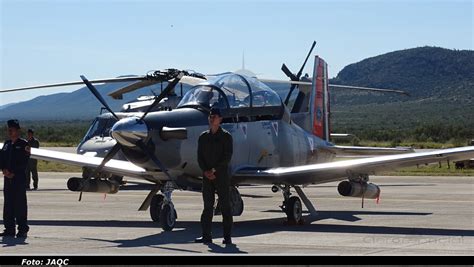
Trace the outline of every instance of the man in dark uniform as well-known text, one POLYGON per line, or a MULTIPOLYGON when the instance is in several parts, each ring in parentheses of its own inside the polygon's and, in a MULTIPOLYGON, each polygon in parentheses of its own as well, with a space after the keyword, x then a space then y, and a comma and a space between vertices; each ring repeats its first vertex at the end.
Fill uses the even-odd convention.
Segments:
POLYGON ((217 191, 220 206, 223 218, 224 236, 223 244, 232 244, 231 237, 231 233, 233 220, 231 211, 230 200, 230 188, 229 163, 231 159, 233 151, 233 142, 231 134, 220 127, 222 120, 220 110, 216 108, 212 108, 209 115, 209 123, 210 129, 202 133, 199 138, 198 145, 198 163, 203 172, 202 194, 204 203, 204 207, 201 218, 202 232, 202 237, 196 239, 195 242, 200 243, 212 243, 212 235, 211 231, 212 219, 214 211, 215 193, 217 191))
POLYGON ((18 229, 17 238, 26 238, 29 228, 27 222, 27 208, 26 185, 26 169, 30 155, 30 149, 26 140, 20 138, 20 126, 18 120, 10 120, 7 122, 8 128, 8 135, 10 139, 5 142, 1 152, 0 166, 4 176, 4 199, 3 220, 5 228, 4 232, 0 234, 0 236, 15 236, 15 224, 18 224, 18 229))
MULTIPOLYGON (((38 188, 38 177, 37 164, 37 160, 32 158, 30 158, 28 162, 26 174, 27 174, 27 184, 25 188, 30 189, 31 177, 32 175, 33 181, 33 190, 37 190, 38 188)), ((32 129, 28 129, 27 133, 28 135, 27 142, 28 140, 28 146, 31 148, 39 148, 40 144, 38 139, 34 137, 34 132, 32 129)))

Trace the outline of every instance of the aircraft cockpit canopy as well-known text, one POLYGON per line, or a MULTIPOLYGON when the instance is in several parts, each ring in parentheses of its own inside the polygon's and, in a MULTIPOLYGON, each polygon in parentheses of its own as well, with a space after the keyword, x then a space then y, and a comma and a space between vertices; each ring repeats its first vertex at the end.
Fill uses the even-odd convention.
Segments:
POLYGON ((224 111, 223 114, 233 115, 237 113, 241 115, 254 116, 268 115, 269 116, 280 116, 284 108, 281 99, 278 94, 266 85, 255 78, 245 76, 233 73, 226 73, 214 77, 205 82, 195 86, 186 94, 180 102, 177 107, 202 107, 206 109, 217 107, 224 111))
POLYGON ((118 120, 109 113, 105 113, 95 118, 95 119, 91 124, 85 136, 85 139, 89 139, 93 137, 109 137, 110 135, 110 131, 113 126, 117 121, 118 120))

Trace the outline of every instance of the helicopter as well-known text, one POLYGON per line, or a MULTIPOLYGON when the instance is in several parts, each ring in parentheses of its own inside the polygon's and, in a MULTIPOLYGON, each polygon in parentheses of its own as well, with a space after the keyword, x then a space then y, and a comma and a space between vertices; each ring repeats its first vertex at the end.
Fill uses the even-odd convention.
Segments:
MULTIPOLYGON (((81 155, 85 155, 95 157, 104 157, 108 152, 117 142, 110 135, 111 127, 118 121, 110 112, 102 113, 106 110, 103 106, 100 113, 91 123, 84 136, 77 146, 76 153, 81 155)), ((159 82, 162 92, 163 84, 167 82, 157 78, 152 82, 142 83, 138 86, 133 83, 120 87, 108 95, 114 99, 123 99, 123 94, 146 87, 150 88, 153 95, 142 95, 133 100, 129 101, 122 106, 121 112, 140 112, 146 110, 153 102, 157 96, 151 88, 159 82)), ((190 83, 179 83, 180 91, 180 95, 173 90, 167 94, 152 111, 169 110, 175 108, 183 96, 184 90, 190 89, 190 83)), ((123 176, 118 176, 103 172, 97 175, 103 178, 114 180, 121 184, 126 184, 123 180, 123 176)), ((84 166, 82 172, 82 177, 86 178, 93 174, 93 170, 84 166)), ((150 79, 153 77, 159 77, 160 71, 153 71, 153 73, 148 72, 146 76, 150 79)), ((204 80, 204 75, 192 71, 193 77, 204 80)), ((126 160, 125 156, 121 153, 117 153, 114 159, 126 160)))

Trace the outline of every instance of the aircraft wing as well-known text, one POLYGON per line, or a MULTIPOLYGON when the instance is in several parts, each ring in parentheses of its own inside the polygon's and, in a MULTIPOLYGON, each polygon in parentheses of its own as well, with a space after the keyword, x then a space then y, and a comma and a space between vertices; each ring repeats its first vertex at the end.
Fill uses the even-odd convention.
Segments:
POLYGON ((324 149, 328 150, 337 155, 335 156, 362 156, 373 155, 371 156, 380 155, 389 155, 394 154, 411 153, 415 151, 411 148, 394 148, 374 147, 370 147, 348 146, 341 146, 336 145, 332 146, 326 147, 324 149))
POLYGON ((468 159, 474 157, 474 145, 467 147, 463 147, 425 152, 391 155, 359 159, 332 162, 298 166, 262 169, 254 168, 245 168, 237 171, 233 176, 233 182, 240 184, 289 184, 293 185, 310 184, 317 184, 346 179, 352 174, 374 174, 381 171, 391 170, 403 167, 449 160, 457 160, 468 159))
MULTIPOLYGON (((70 153, 55 151, 44 149, 31 148, 31 158, 48 161, 52 161, 75 166, 95 168, 99 166, 103 159, 99 157, 93 157, 70 153)), ((137 166, 132 163, 127 161, 117 160, 112 159, 104 165, 103 171, 122 176, 126 176, 138 178, 145 179, 153 174, 138 166, 137 166)), ((0 143, 0 148, 4 146, 0 143)))

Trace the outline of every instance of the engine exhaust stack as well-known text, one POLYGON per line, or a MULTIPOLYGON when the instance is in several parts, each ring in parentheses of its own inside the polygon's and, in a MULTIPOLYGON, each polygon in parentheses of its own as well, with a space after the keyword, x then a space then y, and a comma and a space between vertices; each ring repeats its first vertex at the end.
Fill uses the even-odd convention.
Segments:
POLYGON ((381 191, 379 187, 376 185, 372 183, 359 183, 347 181, 343 181, 338 184, 338 191, 340 195, 348 197, 359 197, 369 199, 375 199, 379 197, 381 191))
POLYGON ((120 185, 112 181, 107 180, 91 179, 87 180, 83 178, 73 177, 68 180, 67 185, 69 190, 75 192, 91 192, 102 193, 113 194, 118 192, 120 185))

